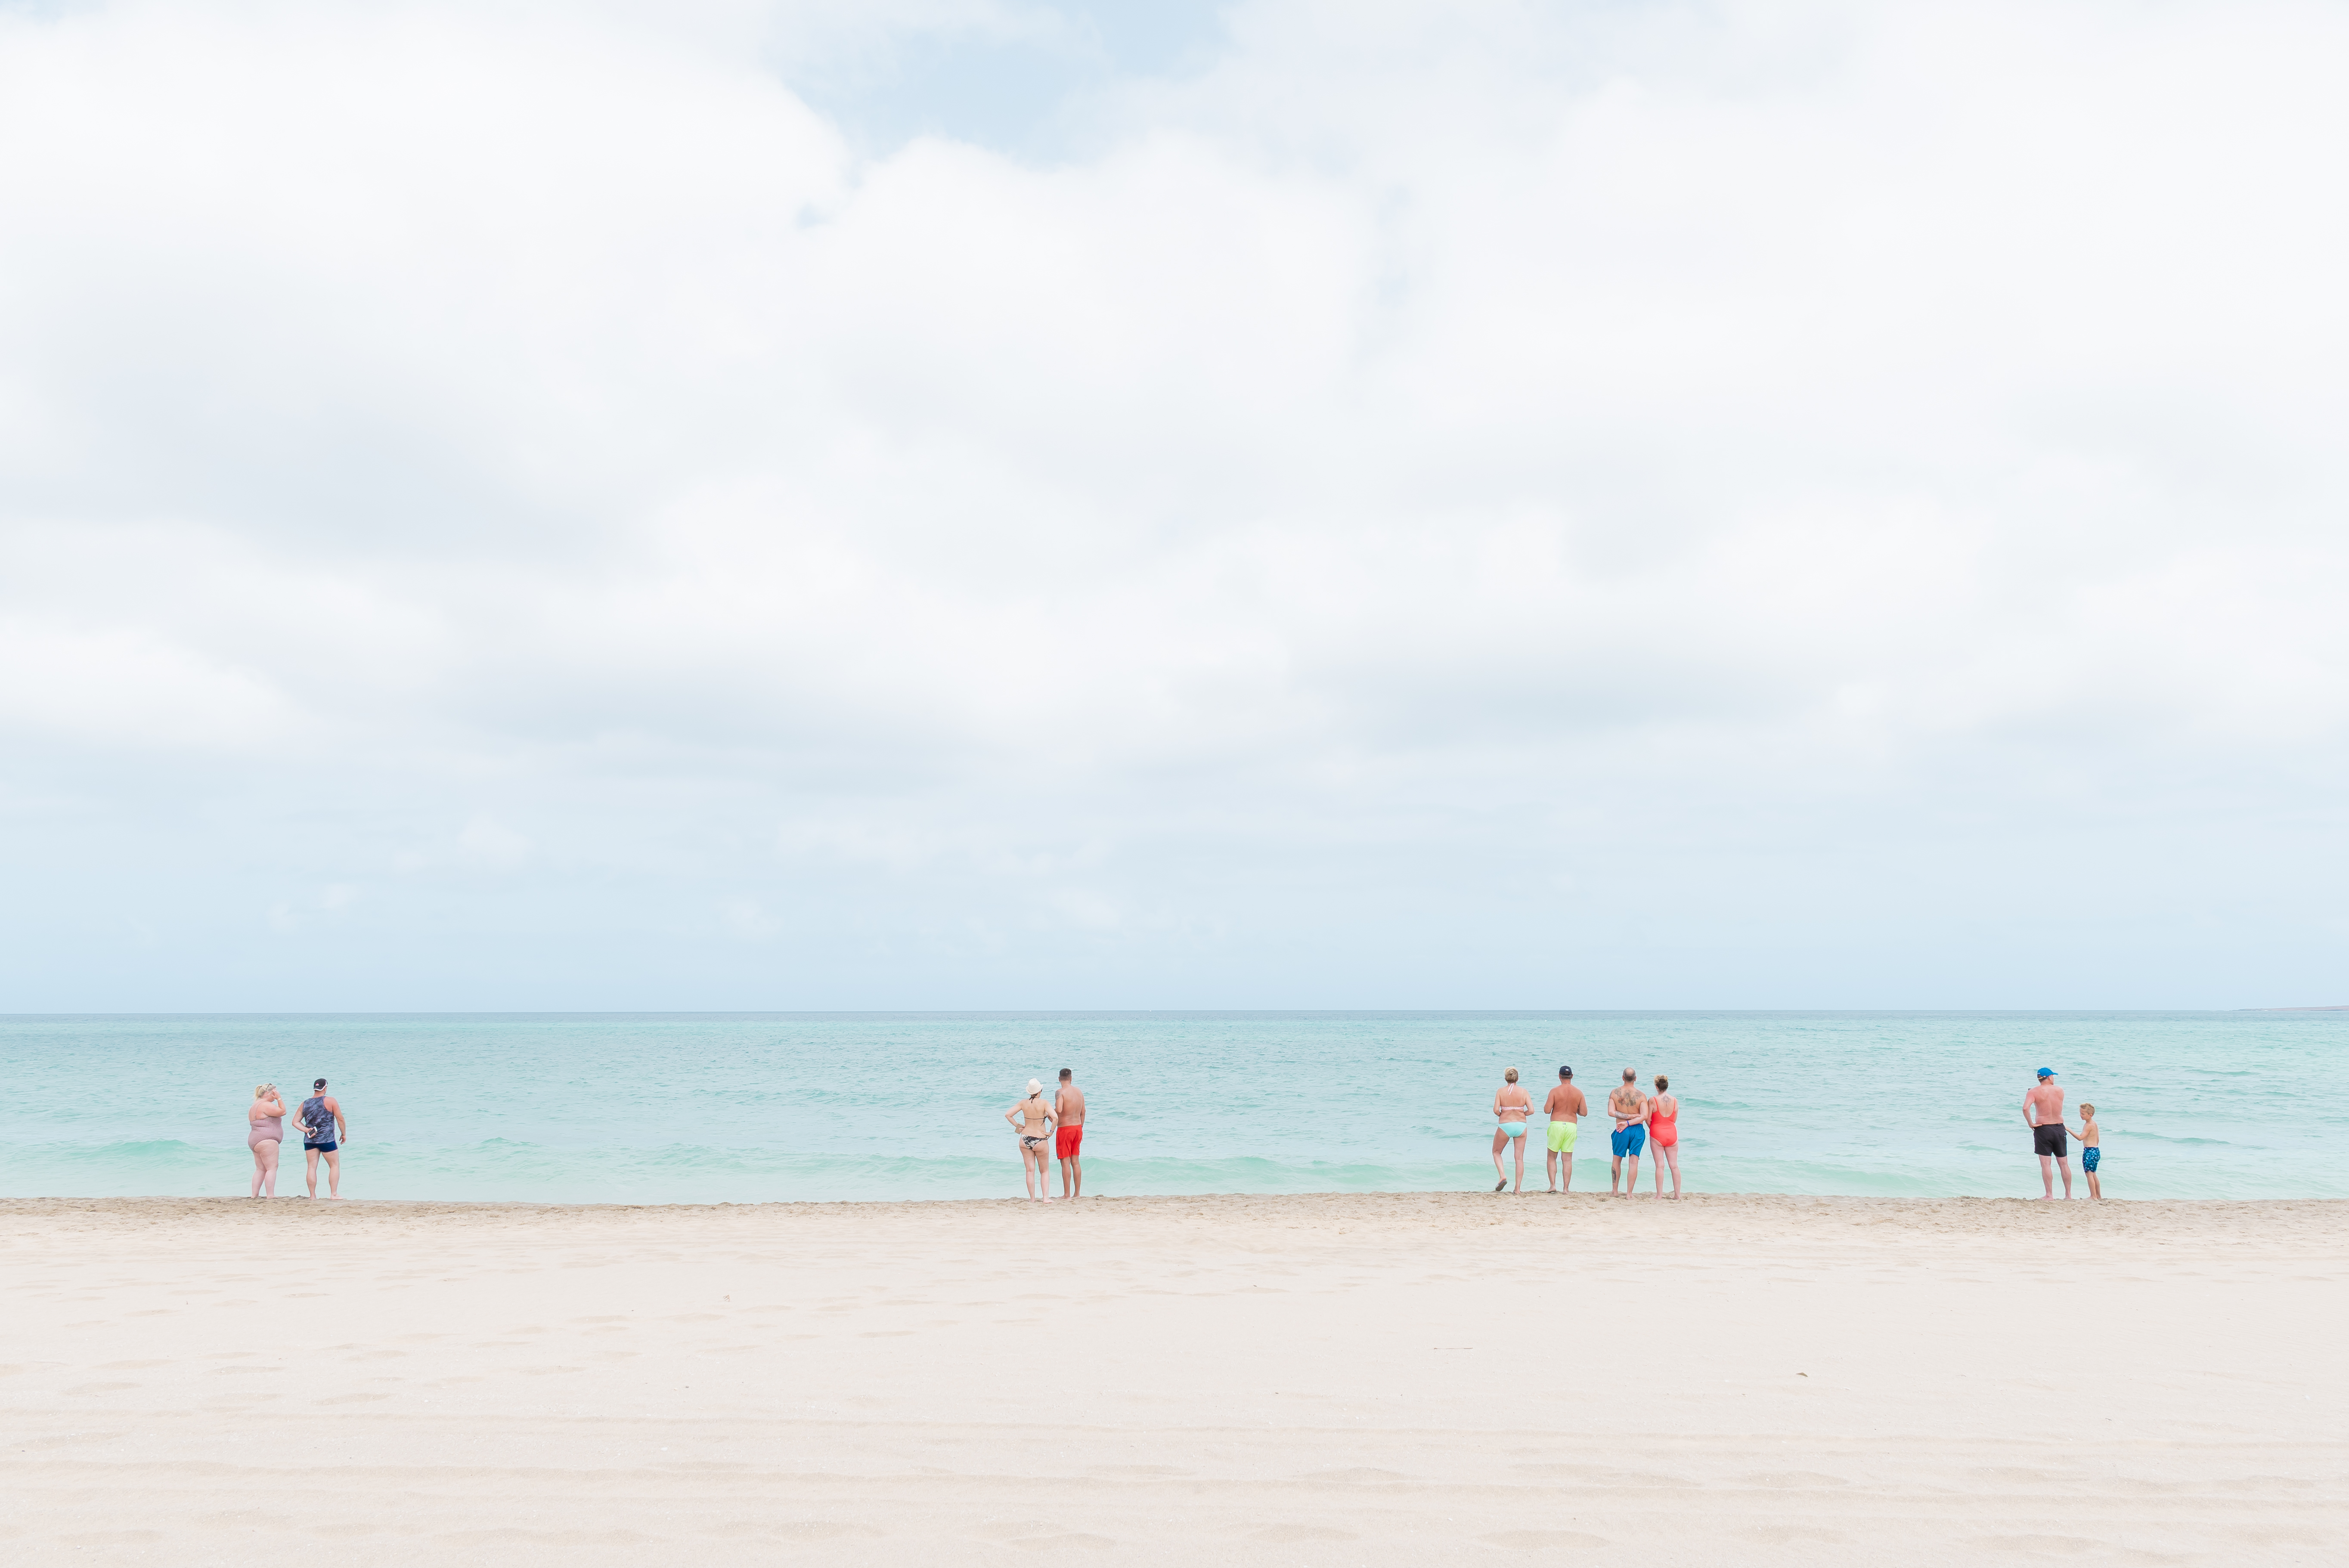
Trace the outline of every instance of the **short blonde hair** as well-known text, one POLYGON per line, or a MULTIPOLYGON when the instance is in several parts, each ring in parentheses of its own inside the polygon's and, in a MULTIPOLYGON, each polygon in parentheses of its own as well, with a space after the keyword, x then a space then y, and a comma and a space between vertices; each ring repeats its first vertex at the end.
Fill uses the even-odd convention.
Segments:
POLYGON ((2085 1115, 2091 1116, 2095 1115, 2095 1108, 2093 1103, 2083 1101, 2081 1107, 2081 1110, 2085 1115))
POLYGON ((1518 1069, 1514 1067, 1509 1067, 1505 1073, 1505 1081, 1511 1083, 1516 1083, 1519 1078, 1518 1069))
POLYGON ((254 1093, 256 1099, 264 1098, 275 1092, 275 1086, 268 1083, 263 1083, 256 1086, 254 1093))

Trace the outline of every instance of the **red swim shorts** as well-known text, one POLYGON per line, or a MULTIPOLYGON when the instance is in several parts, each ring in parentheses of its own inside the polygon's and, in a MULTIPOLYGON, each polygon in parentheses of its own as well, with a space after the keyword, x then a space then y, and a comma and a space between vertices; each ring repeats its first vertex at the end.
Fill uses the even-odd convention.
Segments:
POLYGON ((1057 1158, 1066 1160, 1077 1157, 1083 1135, 1083 1129, 1081 1125, 1074 1127, 1064 1127, 1057 1130, 1056 1141, 1057 1158))

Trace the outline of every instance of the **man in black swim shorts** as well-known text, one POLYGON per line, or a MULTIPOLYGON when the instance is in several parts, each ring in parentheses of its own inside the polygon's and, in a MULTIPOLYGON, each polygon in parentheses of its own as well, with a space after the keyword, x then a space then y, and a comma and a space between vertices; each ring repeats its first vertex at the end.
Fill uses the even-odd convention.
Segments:
POLYGON ((2044 1068, 2037 1070, 2035 1086, 2025 1094, 2023 1108, 2026 1123, 2033 1129, 2034 1152, 2039 1160, 2043 1172, 2044 1199, 2054 1199, 2054 1169, 2060 1166, 2065 1200, 2072 1197, 2072 1172, 2068 1160, 2064 1112, 2064 1090, 2054 1083, 2054 1069, 2044 1068))

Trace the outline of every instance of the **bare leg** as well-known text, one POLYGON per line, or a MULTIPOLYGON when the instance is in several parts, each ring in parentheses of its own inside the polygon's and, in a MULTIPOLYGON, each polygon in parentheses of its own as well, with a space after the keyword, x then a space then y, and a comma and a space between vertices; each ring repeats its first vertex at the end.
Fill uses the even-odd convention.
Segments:
POLYGON ((1570 1191, 1574 1155, 1570 1150, 1560 1155, 1561 1166, 1561 1177, 1559 1191, 1562 1195, 1570 1191))
POLYGON ((1546 1152, 1545 1162, 1546 1180, 1548 1191, 1554 1192, 1558 1191, 1557 1180, 1560 1154, 1555 1150, 1549 1150, 1546 1152))
POLYGON ((1506 1145, 1509 1141, 1502 1131, 1496 1126, 1491 1154, 1497 1179, 1495 1191, 1500 1191, 1506 1184, 1507 1177, 1502 1156, 1506 1145))
POLYGON ((1628 1157, 1628 1181, 1626 1185, 1624 1196, 1636 1195, 1640 1155, 1634 1154, 1628 1157))
POLYGON ((1081 1196, 1082 1181, 1081 1169, 1081 1155, 1071 1158, 1067 1163, 1071 1177, 1071 1197, 1081 1196))
POLYGON ((1524 1177, 1526 1139, 1521 1138, 1512 1140, 1515 1150, 1515 1191, 1522 1191, 1524 1177))
POLYGON ((266 1171, 266 1163, 264 1153, 264 1145, 256 1143, 251 1146, 251 1151, 254 1161, 254 1168, 250 1196, 257 1198, 262 1195, 262 1189, 266 1171))
POLYGON ((1624 1157, 1618 1155, 1613 1157, 1610 1173, 1610 1196, 1618 1195, 1619 1190, 1624 1157))
POLYGON ((281 1144, 275 1140, 264 1140, 261 1147, 265 1156, 265 1167, 262 1186, 262 1196, 274 1198, 281 1155, 281 1144))
POLYGON ((305 1159, 307 1194, 312 1200, 316 1196, 317 1171, 319 1154, 317 1150, 305 1148, 305 1159))
POLYGON ((339 1150, 326 1151, 325 1157, 328 1171, 330 1199, 339 1199, 339 1150))
POLYGON ((2043 1154, 2038 1157, 2043 1174, 2044 1198, 2052 1200, 2054 1195, 2053 1165, 2052 1158, 2043 1154))
POLYGON ((2091 1199, 2101 1201, 2100 1177, 2096 1171, 2085 1171, 2091 1199))
POLYGON ((2073 1174, 2068 1157, 2057 1159, 2055 1162, 2061 1172, 2064 1200, 2069 1201, 2073 1196, 2073 1174))
POLYGON ((1027 1197, 1033 1202, 1040 1196, 1038 1184, 1039 1174, 1034 1150, 1022 1140, 1019 1151, 1022 1163, 1023 1181, 1026 1187, 1027 1197))
POLYGON ((1672 1182, 1671 1197, 1678 1200, 1682 1195, 1681 1174, 1678 1158, 1677 1143, 1666 1146, 1661 1152, 1656 1167, 1660 1192, 1664 1161, 1670 1161, 1672 1182))

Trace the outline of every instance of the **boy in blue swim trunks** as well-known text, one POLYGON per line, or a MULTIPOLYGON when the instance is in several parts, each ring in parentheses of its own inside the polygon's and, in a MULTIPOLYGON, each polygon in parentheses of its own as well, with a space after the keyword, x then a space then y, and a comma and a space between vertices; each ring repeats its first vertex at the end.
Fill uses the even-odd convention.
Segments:
POLYGON ((2080 1108, 2084 1124, 2075 1135, 2082 1147, 2081 1164, 2085 1174, 2091 1200, 2101 1200, 2100 1180, 2098 1173, 2100 1162, 2100 1130, 2095 1117, 2095 1107, 2091 1103, 2083 1102, 2080 1108))
MULTIPOLYGON (((1620 1195, 1628 1196, 1637 1189, 1639 1161, 1646 1143, 1646 1123, 1650 1109, 1646 1099, 1637 1086, 1636 1068, 1628 1068, 1624 1069, 1622 1085, 1609 1094, 1608 1108, 1616 1123, 1611 1138, 1613 1181, 1620 1181, 1629 1159, 1630 1186, 1620 1190, 1620 1195)), ((1619 1195, 1611 1181, 1609 1195, 1619 1195)))

